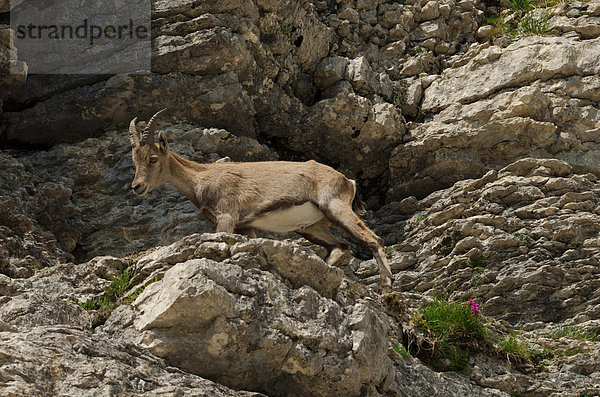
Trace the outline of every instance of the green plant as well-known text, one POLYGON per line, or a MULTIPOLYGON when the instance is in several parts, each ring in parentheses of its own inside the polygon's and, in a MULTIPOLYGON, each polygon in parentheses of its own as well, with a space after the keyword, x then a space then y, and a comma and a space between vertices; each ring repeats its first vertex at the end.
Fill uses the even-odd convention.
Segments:
POLYGON ((520 11, 529 11, 529 10, 533 9, 535 0, 510 0, 510 5, 513 10, 520 11))
POLYGON ((510 358, 516 361, 538 363, 540 360, 549 356, 550 350, 548 347, 543 345, 539 347, 537 347, 520 338, 517 333, 513 331, 507 335, 498 343, 498 347, 510 358))
POLYGON ((349 283, 348 286, 348 292, 357 297, 359 297, 363 296, 367 293, 367 289, 366 288, 363 284, 357 283, 349 283))
POLYGON ((407 358, 410 356, 410 352, 402 345, 396 345, 393 347, 396 352, 402 356, 402 357, 407 358))
POLYGON ((498 26, 496 25, 501 24, 505 21, 504 20, 502 17, 498 16, 490 16, 483 19, 482 25, 487 25, 498 26))
POLYGON ((421 310, 422 320, 421 324, 427 329, 440 341, 459 341, 465 339, 484 337, 485 332, 485 327, 480 317, 472 314, 470 306, 462 303, 453 302, 449 302, 443 299, 436 298, 424 306, 421 310))
POLYGON ((280 31, 282 35, 287 37, 291 31, 290 25, 284 24, 280 26, 280 31))
POLYGON ((389 293, 391 294, 384 295, 382 299, 386 304, 391 311, 398 313, 404 313, 407 309, 407 304, 402 301, 398 298, 398 294, 396 293, 389 293))
POLYGON ((426 109, 424 109, 420 107, 418 109, 417 116, 415 120, 415 122, 423 122, 428 115, 429 113, 430 112, 426 109))
POLYGON ((486 328, 480 316, 473 313, 469 304, 450 302, 444 299, 436 298, 421 308, 417 316, 413 319, 418 326, 427 331, 433 339, 433 346, 439 346, 438 350, 441 356, 450 360, 452 368, 456 370, 464 370, 467 365, 469 353, 468 347, 472 344, 485 341, 486 328))
POLYGON ((524 242, 530 243, 533 239, 528 235, 527 235, 523 233, 515 232, 511 234, 524 242))
POLYGON ((404 105, 406 104, 406 94, 404 90, 400 89, 399 90, 395 90, 392 95, 391 102, 395 107, 399 109, 400 108, 404 105))
POLYGON ((92 326, 95 327, 104 323, 108 318, 114 309, 119 306, 121 297, 130 288, 132 281, 129 267, 121 272, 117 273, 109 286, 105 288, 104 292, 102 295, 90 298, 84 302, 77 302, 77 304, 86 310, 95 310, 96 312, 92 321, 92 326))
POLYGON ((539 15, 535 15, 532 11, 525 13, 519 24, 519 28, 518 31, 523 34, 530 34, 539 35, 543 34, 547 32, 547 22, 550 18, 550 14, 544 12, 539 15))
POLYGON ((155 276, 150 280, 143 285, 139 287, 132 293, 125 297, 122 302, 123 304, 128 305, 132 304, 137 298, 145 289, 147 286, 159 280, 158 276, 155 276))
POLYGON ((422 215, 418 215, 415 219, 416 222, 420 222, 426 219, 427 217, 426 215, 420 214, 422 215))
POLYGON ((404 105, 406 104, 406 91, 405 93, 406 87, 401 88, 393 91, 392 96, 383 96, 383 99, 387 102, 394 105, 397 109, 399 109, 404 105))
POLYGON ((482 25, 488 25, 493 27, 490 34, 491 37, 498 37, 506 33, 509 29, 508 25, 505 21, 503 17, 497 16, 489 16, 491 17, 486 17, 482 23, 482 25))
POLYGON ((471 268, 475 270, 482 269, 486 266, 487 262, 488 255, 485 253, 481 254, 483 255, 477 256, 471 256, 466 259, 466 265, 471 268))
POLYGON ((385 248, 385 256, 388 258, 390 258, 392 252, 392 248, 388 246, 388 247, 385 248))
POLYGON ((598 330, 586 330, 580 327, 574 326, 567 326, 561 323, 558 328, 550 333, 550 337, 554 339, 559 339, 563 337, 567 337, 572 339, 581 340, 596 341, 600 340, 600 338, 598 334, 598 330))

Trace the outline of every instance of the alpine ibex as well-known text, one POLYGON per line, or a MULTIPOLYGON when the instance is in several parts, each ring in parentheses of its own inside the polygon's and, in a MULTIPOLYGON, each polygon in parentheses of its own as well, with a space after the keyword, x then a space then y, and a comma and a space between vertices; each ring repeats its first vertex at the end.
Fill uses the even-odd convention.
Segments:
POLYGON ((348 250, 348 246, 337 239, 329 231, 329 227, 333 222, 371 251, 378 264, 380 272, 380 289, 392 286, 392 274, 386 259, 383 241, 362 222, 352 210, 360 207, 356 198, 356 183, 332 168, 314 161, 300 162, 221 162, 209 164, 201 164, 183 158, 170 150, 165 133, 160 130, 157 144, 154 138, 156 119, 164 109, 151 116, 140 137, 136 128, 137 117, 132 120, 129 127, 133 162, 137 171, 131 186, 137 195, 144 195, 163 182, 169 182, 192 201, 207 219, 213 223, 217 232, 238 232, 253 236, 255 229, 274 232, 286 232, 295 231, 308 240, 327 249, 326 263, 332 265, 348 250))

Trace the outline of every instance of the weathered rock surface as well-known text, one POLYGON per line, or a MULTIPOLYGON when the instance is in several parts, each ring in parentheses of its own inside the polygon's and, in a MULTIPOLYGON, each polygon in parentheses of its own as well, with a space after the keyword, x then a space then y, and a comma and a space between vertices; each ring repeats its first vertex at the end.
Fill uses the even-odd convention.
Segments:
POLYGON ((570 165, 560 160, 524 158, 498 171, 489 171, 482 179, 459 181, 452 188, 434 193, 421 201, 405 200, 404 207, 419 212, 406 221, 405 232, 398 228, 398 213, 404 213, 402 203, 392 203, 378 212, 388 226, 380 225, 375 229, 386 236, 388 244, 395 243, 391 261, 402 263, 398 280, 403 290, 430 293, 454 294, 459 297, 477 297, 485 311, 495 317, 530 327, 540 323, 565 322, 581 323, 598 319, 598 268, 600 256, 600 199, 596 176, 592 174, 576 174, 570 165))
POLYGON ((351 176, 372 180, 386 173, 389 155, 404 133, 404 120, 393 106, 383 103, 380 95, 390 96, 391 82, 387 76, 364 73, 370 70, 366 58, 352 57, 347 63, 363 65, 345 77, 353 83, 349 88, 323 102, 318 99, 321 90, 312 77, 322 59, 328 56, 336 37, 334 30, 327 26, 309 0, 266 2, 258 1, 205 3, 161 1, 153 5, 153 71, 111 76, 31 76, 25 85, 8 93, 0 127, 0 140, 14 144, 52 145, 58 142, 74 142, 90 137, 98 137, 114 124, 125 127, 134 114, 144 118, 163 106, 171 109, 170 117, 178 117, 203 127, 222 128, 236 135, 273 140, 282 152, 290 151, 298 157, 313 158, 336 165, 351 176), (344 142, 343 147, 327 144, 330 142, 344 142), (323 131, 327 131, 330 139, 322 140, 323 131), (353 119, 344 121, 346 114, 353 114, 353 119))
POLYGON ((253 395, 245 392, 236 392, 189 373, 203 376, 238 389, 255 390, 271 395, 413 395, 428 391, 443 395, 504 395, 498 391, 477 386, 463 376, 437 374, 413 359, 403 359, 391 349, 399 331, 397 323, 384 312, 378 297, 366 290, 351 288, 352 283, 342 276, 342 269, 329 267, 310 249, 294 243, 219 234, 190 235, 170 246, 157 249, 133 258, 100 257, 80 265, 66 264, 44 269, 25 281, 0 275, 0 290, 4 294, 0 317, 0 336, 3 340, 3 376, 0 386, 3 395, 17 395, 25 393, 72 393, 92 395, 104 392, 121 393, 180 393, 196 387, 195 395, 253 395), (99 294, 116 274, 128 265, 135 275, 132 290, 153 280, 131 305, 117 308, 104 326, 92 330, 90 314, 74 303, 99 294))
POLYGON ((0 334, 0 352, 3 358, 0 366, 3 376, 0 382, 0 392, 5 396, 75 395, 80 396, 115 395, 172 395, 209 396, 261 396, 262 394, 253 392, 235 391, 200 377, 189 374, 168 366, 142 349, 130 344, 125 344, 99 338, 89 332, 62 326, 45 326, 27 330, 22 330, 4 326, 0 334))
POLYGON ((123 270, 126 264, 123 260, 111 257, 99 257, 83 265, 65 264, 42 270, 27 279, 12 279, 0 273, 0 353, 3 357, 0 361, 0 392, 3 396, 42 395, 72 395, 91 396, 104 394, 137 395, 181 394, 199 396, 258 396, 259 394, 232 390, 220 385, 169 366, 143 349, 132 344, 103 337, 92 332, 90 314, 71 301, 75 297, 85 298, 101 293, 118 271, 123 270))
POLYGON ((390 245, 390 262, 402 300, 407 303, 407 320, 423 295, 450 294, 455 299, 476 298, 485 314, 520 327, 529 340, 546 343, 558 353, 543 367, 523 372, 497 356, 472 355, 469 374, 434 373, 415 358, 403 359, 393 350, 408 324, 391 317, 378 297, 358 283, 377 284, 377 270, 374 261, 343 260, 339 268, 326 265, 309 245, 295 241, 277 241, 222 234, 193 234, 171 245, 125 258, 99 257, 81 265, 67 264, 46 268, 23 280, 0 276, 2 337, 15 342, 31 336, 27 343, 10 344, 6 356, 36 355, 36 359, 21 361, 8 373, 33 373, 34 369, 49 375, 27 382, 13 375, 3 386, 8 390, 60 390, 93 394, 110 386, 96 374, 87 383, 72 383, 78 373, 96 373, 110 361, 117 374, 134 373, 126 379, 109 383, 117 391, 185 390, 200 384, 211 393, 230 395, 237 393, 198 378, 203 376, 235 389, 251 390, 269 395, 442 395, 510 395, 516 387, 521 392, 553 396, 597 393, 597 341, 578 342, 546 336, 559 324, 597 328, 597 270, 600 200, 593 174, 575 174, 568 164, 559 160, 528 158, 475 180, 466 180, 419 201, 413 198, 386 206, 376 213, 375 229, 390 245), (147 286, 132 304, 118 307, 103 326, 91 329, 91 314, 73 303, 101 294, 115 274, 128 266, 134 276, 130 293, 143 285, 147 286), (61 350, 59 371, 54 371, 46 359, 55 348, 61 350), (91 353, 95 360, 77 369, 73 363, 91 353), (557 354, 576 347, 578 354, 557 354), (154 381, 148 384, 146 373, 152 373, 154 381))
MULTIPOLYGON (((485 17, 502 15, 516 23, 526 14, 489 1, 374 1, 258 0, 206 2, 161 0, 153 3, 153 71, 116 76, 26 76, 27 65, 9 62, 11 31, 0 26, 0 143, 29 151, 0 151, 0 395, 279 395, 458 396, 471 395, 600 396, 599 343, 595 337, 555 336, 570 326, 596 336, 600 325, 599 269, 600 83, 598 66, 600 1, 572 2, 535 10, 532 15, 547 18, 548 35, 498 36, 494 25, 481 26, 485 17), (311 158, 327 163, 360 182, 370 207, 384 206, 368 218, 369 225, 386 240, 398 298, 407 308, 396 317, 372 291, 379 278, 375 262, 346 255, 335 268, 323 263, 324 250, 301 240, 247 239, 241 236, 191 233, 213 231, 190 202, 168 185, 140 199, 129 190, 133 174, 126 128, 131 117, 146 118, 164 106, 170 111, 161 121, 175 151, 193 159, 209 163, 227 155, 237 161, 311 158), (415 326, 409 320, 422 302, 439 294, 455 300, 475 299, 492 324, 505 332, 511 328, 533 348, 549 351, 542 365, 523 367, 486 351, 470 356, 468 373, 434 372, 415 357, 404 359, 395 351, 415 326), (146 286, 133 304, 119 306, 103 326, 92 328, 94 314, 73 303, 102 295, 116 274, 129 266, 134 276, 129 293, 146 286), (124 252, 150 250, 118 259, 124 252)), ((0 13, 8 11, 8 2, 0 2, 0 13)))
POLYGON ((506 47, 483 45, 474 45, 456 67, 447 69, 423 91, 422 109, 439 112, 423 123, 412 125, 406 144, 397 146, 390 160, 391 181, 387 199, 400 199, 409 195, 423 197, 437 189, 451 186, 454 182, 467 178, 478 178, 490 170, 497 170, 518 159, 529 156, 561 159, 570 163, 577 172, 592 172, 599 176, 598 160, 600 116, 596 106, 597 64, 590 58, 600 44, 600 39, 580 41, 571 38, 534 36, 521 39, 506 47))

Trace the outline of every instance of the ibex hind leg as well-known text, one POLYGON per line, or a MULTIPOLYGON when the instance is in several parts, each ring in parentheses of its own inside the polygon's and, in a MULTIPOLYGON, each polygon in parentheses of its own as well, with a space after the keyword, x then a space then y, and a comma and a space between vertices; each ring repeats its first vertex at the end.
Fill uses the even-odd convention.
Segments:
POLYGON ((234 233, 235 225, 235 221, 233 216, 229 214, 219 214, 216 218, 216 222, 215 228, 217 233, 219 232, 234 233))
POLYGON ((256 232, 253 228, 243 227, 236 227, 235 229, 235 233, 241 234, 246 236, 247 237, 252 239, 257 237, 256 232))
POLYGON ((349 249, 348 245, 340 241, 329 232, 330 221, 326 218, 323 219, 312 225, 297 231, 302 236, 309 241, 315 244, 323 246, 327 249, 327 255, 325 259, 327 264, 332 265, 336 263, 349 249))
POLYGON ((351 203, 347 203, 339 199, 332 200, 320 207, 321 211, 326 215, 328 219, 336 224, 346 231, 351 237, 364 246, 371 252, 378 265, 380 273, 380 282, 379 289, 382 290, 392 286, 393 277, 386 258, 383 241, 364 224, 360 218, 353 212, 351 203))

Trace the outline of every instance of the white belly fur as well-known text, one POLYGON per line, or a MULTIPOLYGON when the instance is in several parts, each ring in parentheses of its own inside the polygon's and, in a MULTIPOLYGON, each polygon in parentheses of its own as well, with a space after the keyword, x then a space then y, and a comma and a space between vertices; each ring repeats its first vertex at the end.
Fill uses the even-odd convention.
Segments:
POLYGON ((312 202, 307 202, 300 205, 294 206, 284 209, 267 213, 251 222, 250 226, 254 228, 266 231, 277 232, 281 233, 295 231, 314 224, 325 216, 312 202))

